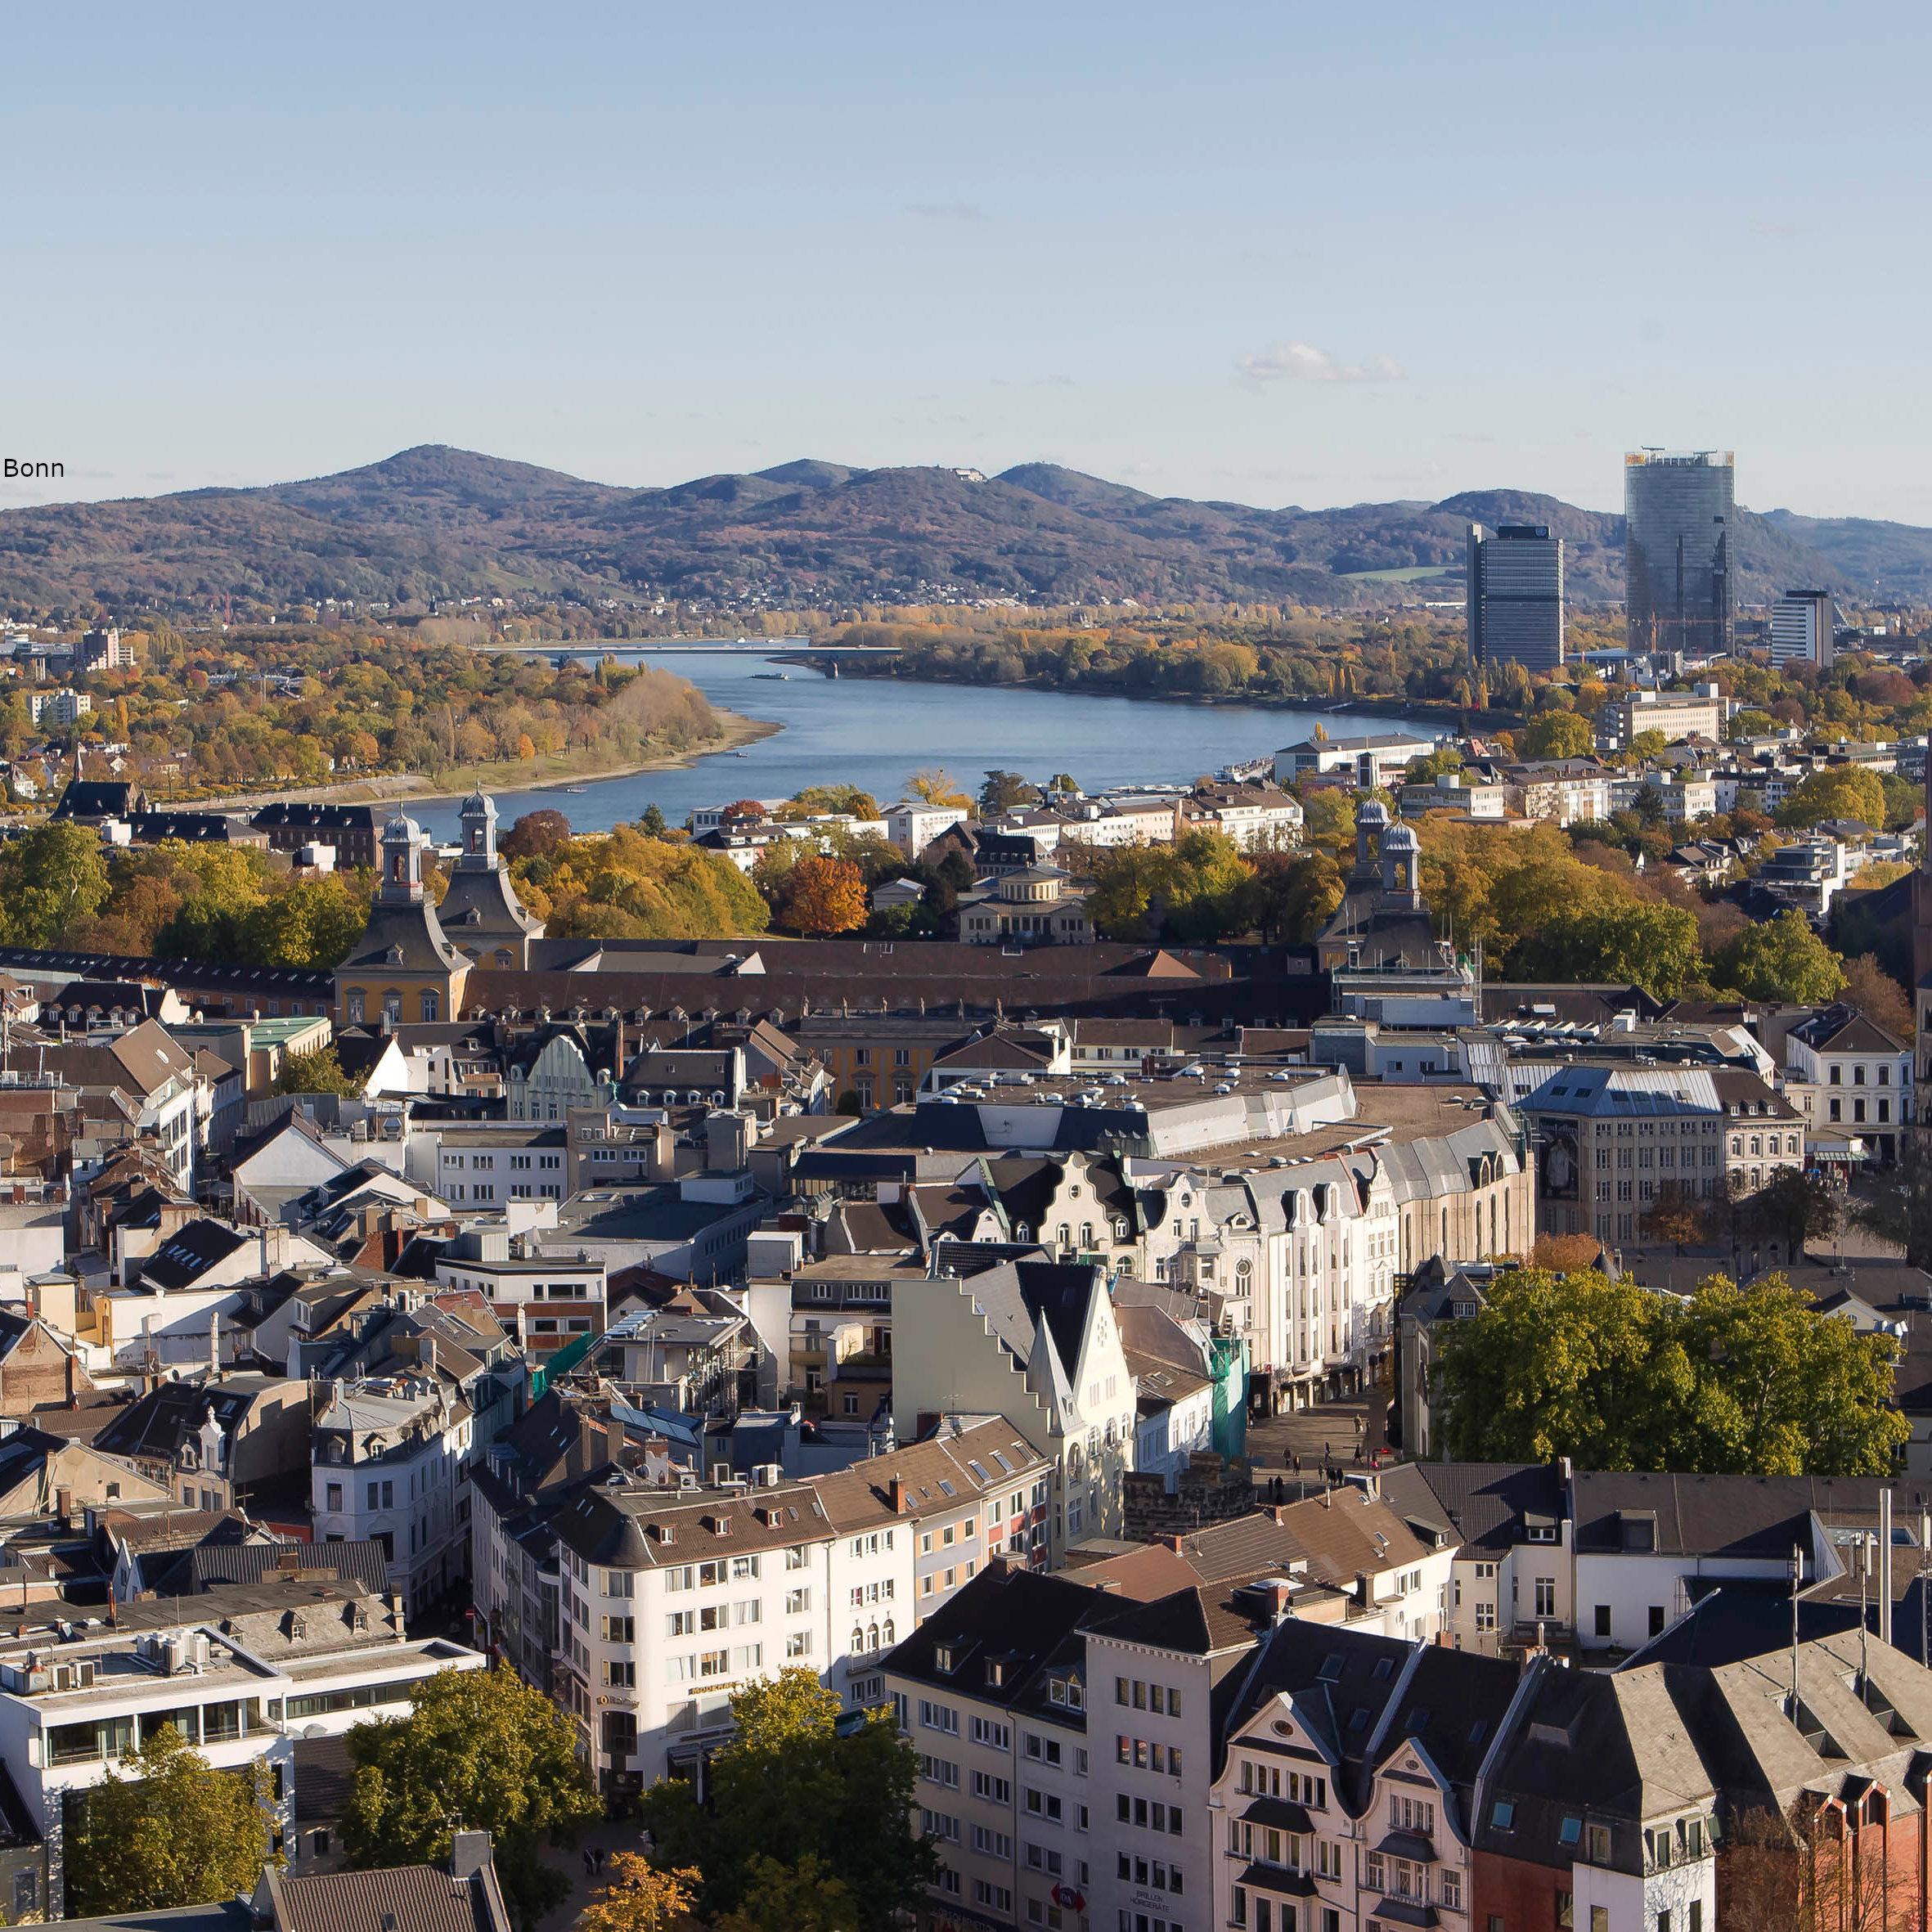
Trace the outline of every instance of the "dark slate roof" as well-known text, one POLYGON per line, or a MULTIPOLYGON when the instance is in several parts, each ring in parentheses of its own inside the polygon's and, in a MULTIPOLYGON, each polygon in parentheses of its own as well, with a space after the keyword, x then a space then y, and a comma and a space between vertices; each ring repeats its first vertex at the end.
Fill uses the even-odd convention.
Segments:
POLYGON ((226 1259, 245 1243, 245 1235, 211 1219, 203 1218, 186 1224, 142 1265, 142 1284, 160 1293, 190 1287, 211 1267, 226 1259))
POLYGON ((1119 1599, 1063 1575, 1043 1574, 1023 1566, 990 1565, 887 1655, 884 1666, 896 1674, 978 1700, 1010 1705, 1027 1701, 1039 1673, 1066 1639, 1113 1609, 1119 1599), (998 1686, 987 1683, 987 1659, 998 1658, 1008 1665, 998 1686), (951 1646, 954 1667, 948 1672, 939 1669, 935 1653, 941 1646, 951 1646))
POLYGON ((1814 1512, 1826 1522, 1848 1511, 1875 1517, 1880 1489, 1889 1486, 1902 1521, 1932 1502, 1932 1481, 1909 1477, 1889 1485, 1876 1478, 1723 1475, 1578 1471, 1572 1479, 1575 1549, 1579 1556, 1624 1548, 1623 1518, 1656 1516, 1654 1548, 1660 1553, 1764 1558, 1782 1565, 1795 1543, 1811 1547, 1810 1518, 1814 1512))
POLYGON ((153 1910, 137 1910, 90 1919, 70 1919, 56 1921, 65 1932, 251 1932, 254 1922, 250 1903, 244 1897, 207 1904, 153 1910))
POLYGON ((256 813, 251 822, 255 828, 267 829, 293 827, 303 829, 363 829, 374 833, 378 828, 377 807, 369 805, 348 805, 277 802, 256 813))
POLYGON ((1517 1527, 1526 1515, 1561 1522, 1566 1511, 1566 1485, 1557 1466, 1471 1463, 1404 1464, 1385 1473, 1381 1484, 1384 1500, 1407 1520, 1440 1525, 1459 1543, 1464 1552, 1506 1552, 1521 1541, 1517 1527))
POLYGON ((194 1382, 163 1382, 121 1411, 95 1438, 95 1447, 107 1453, 173 1462, 182 1444, 198 1432, 210 1410, 231 1439, 243 1423, 265 1385, 260 1377, 233 1377, 209 1388, 194 1382))
POLYGON ((52 815, 55 818, 108 817, 125 818, 142 795, 139 784, 126 781, 69 781, 52 815))
POLYGON ((144 1564, 142 1581, 160 1596, 197 1595, 222 1584, 254 1584, 274 1581, 285 1573, 333 1570, 338 1580, 359 1584, 371 1594, 379 1595, 387 1590, 388 1559, 382 1545, 371 1540, 343 1541, 315 1544, 240 1543, 203 1543, 183 1552, 165 1568, 158 1561, 144 1564))

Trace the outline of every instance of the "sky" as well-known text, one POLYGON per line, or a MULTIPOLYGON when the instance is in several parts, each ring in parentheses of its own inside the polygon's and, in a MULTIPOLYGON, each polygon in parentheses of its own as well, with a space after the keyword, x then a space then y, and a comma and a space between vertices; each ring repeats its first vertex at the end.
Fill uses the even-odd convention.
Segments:
POLYGON ((1383 4, 730 4, 384 5, 104 5, 14 11, 0 65, 0 457, 65 465, 58 481, 0 481, 0 506, 316 476, 439 442, 631 486, 819 457, 860 466, 1057 462, 1160 494, 1314 506, 1512 486, 1620 509, 1622 451, 1643 444, 1736 449, 1741 503, 1932 523, 1925 316, 1932 312, 1922 96, 1932 18, 1924 6, 1383 4))

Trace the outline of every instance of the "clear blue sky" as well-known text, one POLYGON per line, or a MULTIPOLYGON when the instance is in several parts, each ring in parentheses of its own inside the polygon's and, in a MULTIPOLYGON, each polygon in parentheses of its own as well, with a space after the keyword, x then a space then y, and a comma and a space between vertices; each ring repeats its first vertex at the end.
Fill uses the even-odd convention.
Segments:
POLYGON ((275 480, 351 467, 420 442, 445 442, 640 485, 817 456, 853 464, 1060 462, 1160 492, 1316 505, 1512 484, 1615 508, 1624 447, 1734 446, 1744 502, 1932 523, 1925 380, 1928 11, 1921 5, 1409 5, 766 4, 134 6, 13 11, 0 64, 6 188, 0 232, 0 454, 65 461, 64 487, 0 485, 0 504, 275 480))

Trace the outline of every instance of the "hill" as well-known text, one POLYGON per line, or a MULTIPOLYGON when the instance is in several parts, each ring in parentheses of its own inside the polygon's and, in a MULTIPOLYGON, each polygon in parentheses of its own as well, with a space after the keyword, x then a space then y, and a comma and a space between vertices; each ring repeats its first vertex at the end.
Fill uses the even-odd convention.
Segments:
MULTIPOLYGON (((199 608, 227 595, 272 603, 344 596, 363 603, 470 595, 730 600, 756 586, 771 603, 801 607, 923 600, 946 588, 971 595, 1017 595, 1033 601, 1239 600, 1349 605, 1399 594, 1378 573, 1460 572, 1467 520, 1548 522, 1567 539, 1570 596, 1579 604, 1615 601, 1622 590, 1622 519, 1517 491, 1471 492, 1436 503, 1401 501, 1314 511, 1159 497, 1054 465, 1028 463, 981 481, 938 467, 865 470, 805 459, 753 474, 715 474, 663 489, 627 489, 444 446, 425 446, 341 474, 261 487, 0 512, 0 609, 83 614, 199 608)), ((1784 511, 1740 519, 1741 600, 1759 604, 1798 582, 1915 595, 1932 586, 1932 532, 1893 524, 1800 519, 1784 511)))

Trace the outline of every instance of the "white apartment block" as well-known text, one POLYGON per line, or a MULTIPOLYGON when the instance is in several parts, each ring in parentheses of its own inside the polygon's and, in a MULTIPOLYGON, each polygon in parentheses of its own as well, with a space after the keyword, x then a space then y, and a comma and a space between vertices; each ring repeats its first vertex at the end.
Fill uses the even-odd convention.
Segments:
POLYGON ((482 1292, 497 1319, 528 1355, 540 1359, 585 1336, 603 1332, 606 1321, 607 1268, 600 1259, 567 1259, 542 1252, 535 1232, 514 1230, 508 1223, 479 1221, 461 1230, 438 1257, 434 1266, 438 1286, 482 1292))
POLYGON ((452 1397, 439 1377, 411 1377, 332 1383, 318 1406, 312 1449, 312 1506, 317 1541, 374 1540, 382 1543, 389 1561, 389 1586, 413 1612, 439 1596, 467 1572, 469 1490, 465 1478, 473 1436, 473 1419, 466 1403, 452 1397))
POLYGON ((278 1822, 285 1836, 294 1833, 294 1741, 407 1710, 416 1685, 443 1669, 483 1668, 483 1656, 443 1640, 407 1640, 398 1600, 372 1598, 348 1586, 292 1580, 227 1587, 191 1600, 122 1606, 115 1628, 60 1607, 59 1621, 23 1622, 0 1646, 0 1760, 48 1846, 51 1894, 35 1915, 58 1920, 64 1895, 63 1844, 89 1791, 112 1770, 122 1774, 141 1744, 169 1723, 218 1769, 267 1764, 278 1822))
MULTIPOLYGON (((625 1479, 581 1490, 550 1519, 564 1566, 553 1693, 577 1716, 584 1755, 606 1790, 636 1790, 676 1768, 688 1768, 730 1731, 729 1697, 746 1682, 802 1663, 855 1709, 882 1701, 881 1657, 973 1579, 995 1552, 1030 1551, 1036 1527, 1044 1534, 1045 1464, 1010 1426, 995 1417, 947 1427, 942 1436, 807 1483, 784 1484, 775 1468, 757 1471, 758 1480, 670 1488, 625 1479)), ((496 1628, 521 1576, 526 1521, 504 1519, 478 1497, 479 1599, 496 1628)))

